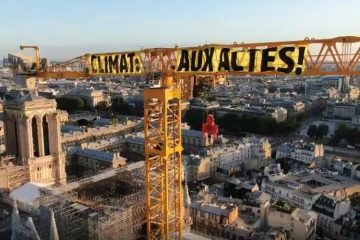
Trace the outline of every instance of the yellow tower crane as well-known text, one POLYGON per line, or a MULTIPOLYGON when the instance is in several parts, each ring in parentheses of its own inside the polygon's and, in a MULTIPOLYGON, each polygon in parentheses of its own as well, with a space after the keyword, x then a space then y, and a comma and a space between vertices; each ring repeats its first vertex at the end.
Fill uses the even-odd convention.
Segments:
POLYGON ((35 62, 34 60, 35 66, 35 71, 40 71, 41 58, 40 57, 40 48, 37 46, 21 45, 20 48, 21 50, 28 49, 34 49, 35 51, 35 62))
POLYGON ((345 36, 328 39, 307 39, 295 41, 231 44, 226 45, 212 44, 198 47, 180 48, 166 48, 144 49, 139 51, 87 54, 65 62, 51 66, 45 70, 39 70, 39 49, 34 46, 23 46, 34 48, 36 53, 37 76, 45 78, 67 78, 71 79, 98 76, 143 75, 149 76, 158 82, 157 87, 149 88, 144 91, 144 113, 145 147, 147 201, 147 235, 149 240, 182 238, 182 175, 181 104, 181 100, 190 98, 194 83, 205 80, 215 85, 223 81, 223 77, 229 75, 256 75, 260 76, 271 75, 315 76, 334 75, 350 76, 360 75, 360 37, 345 36))

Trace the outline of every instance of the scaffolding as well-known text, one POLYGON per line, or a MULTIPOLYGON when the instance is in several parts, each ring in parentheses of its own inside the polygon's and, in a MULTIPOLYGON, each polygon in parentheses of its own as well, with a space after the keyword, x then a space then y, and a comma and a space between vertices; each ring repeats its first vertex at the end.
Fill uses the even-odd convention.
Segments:
POLYGON ((107 210, 111 212, 96 220, 91 221, 91 225, 93 226, 92 230, 90 233, 89 239, 98 240, 105 240, 122 239, 135 240, 139 238, 143 227, 146 223, 145 212, 146 212, 145 197, 145 190, 125 197, 121 200, 123 203, 123 208, 117 211, 107 210))
POLYGON ((50 233, 50 219, 51 211, 53 211, 55 218, 59 235, 61 239, 68 240, 73 240, 75 239, 80 240, 88 238, 89 233, 88 219, 92 217, 96 217, 97 213, 90 208, 86 206, 72 201, 67 199, 62 199, 56 202, 50 202, 52 203, 40 207, 40 219, 39 217, 40 224, 39 229, 40 229, 39 233, 42 239, 49 239, 50 233))
POLYGON ((102 173, 101 177, 93 177, 91 181, 80 181, 71 185, 68 189, 64 188, 53 191, 46 189, 41 190, 40 206, 39 233, 42 239, 49 239, 50 225, 50 214, 53 210, 58 230, 61 239, 70 240, 80 240, 84 239, 99 240, 115 240, 119 239, 134 240, 139 239, 146 223, 145 176, 144 168, 135 167, 124 171, 120 171, 115 174, 109 174, 107 178, 102 173), (79 188, 73 188, 76 184, 79 188))

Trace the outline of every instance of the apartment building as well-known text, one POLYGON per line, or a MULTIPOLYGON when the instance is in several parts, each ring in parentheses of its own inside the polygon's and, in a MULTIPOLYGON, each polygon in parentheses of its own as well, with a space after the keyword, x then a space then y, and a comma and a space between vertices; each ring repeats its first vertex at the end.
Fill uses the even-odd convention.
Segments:
POLYGON ((276 159, 286 158, 290 158, 303 163, 308 164, 314 161, 314 159, 320 157, 324 157, 324 148, 323 144, 310 143, 301 140, 290 143, 285 143, 279 146, 276 153, 276 159))
POLYGON ((269 210, 268 221, 268 225, 275 228, 281 228, 291 231, 296 240, 314 240, 316 231, 317 223, 317 214, 312 211, 308 211, 293 207, 289 206, 284 202, 279 201, 275 205, 271 206, 269 210))

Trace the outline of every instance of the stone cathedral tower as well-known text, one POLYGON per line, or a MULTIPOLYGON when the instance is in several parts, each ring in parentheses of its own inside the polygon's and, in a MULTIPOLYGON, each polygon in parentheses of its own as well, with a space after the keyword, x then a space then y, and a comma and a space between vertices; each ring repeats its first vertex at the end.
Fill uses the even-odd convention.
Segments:
POLYGON ((65 183, 66 179, 65 166, 65 156, 61 149, 60 112, 56 108, 56 101, 52 99, 48 99, 32 94, 28 94, 19 100, 7 101, 4 107, 4 122, 6 153, 14 155, 21 160, 22 165, 28 166, 31 183, 32 182, 51 184, 60 183, 65 183))

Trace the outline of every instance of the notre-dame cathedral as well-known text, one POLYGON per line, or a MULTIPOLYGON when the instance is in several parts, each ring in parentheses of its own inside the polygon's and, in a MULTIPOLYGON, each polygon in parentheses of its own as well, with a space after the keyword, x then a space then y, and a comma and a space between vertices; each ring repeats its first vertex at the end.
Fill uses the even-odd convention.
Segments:
POLYGON ((65 157, 61 147, 61 140, 60 121, 61 113, 56 107, 56 101, 52 99, 48 99, 41 97, 36 94, 27 94, 19 99, 6 101, 4 108, 4 125, 6 152, 8 156, 7 160, 2 162, 2 169, 0 183, 0 188, 7 188, 10 190, 21 185, 29 181, 37 183, 52 184, 58 184, 65 183, 66 179, 65 166, 65 157))

